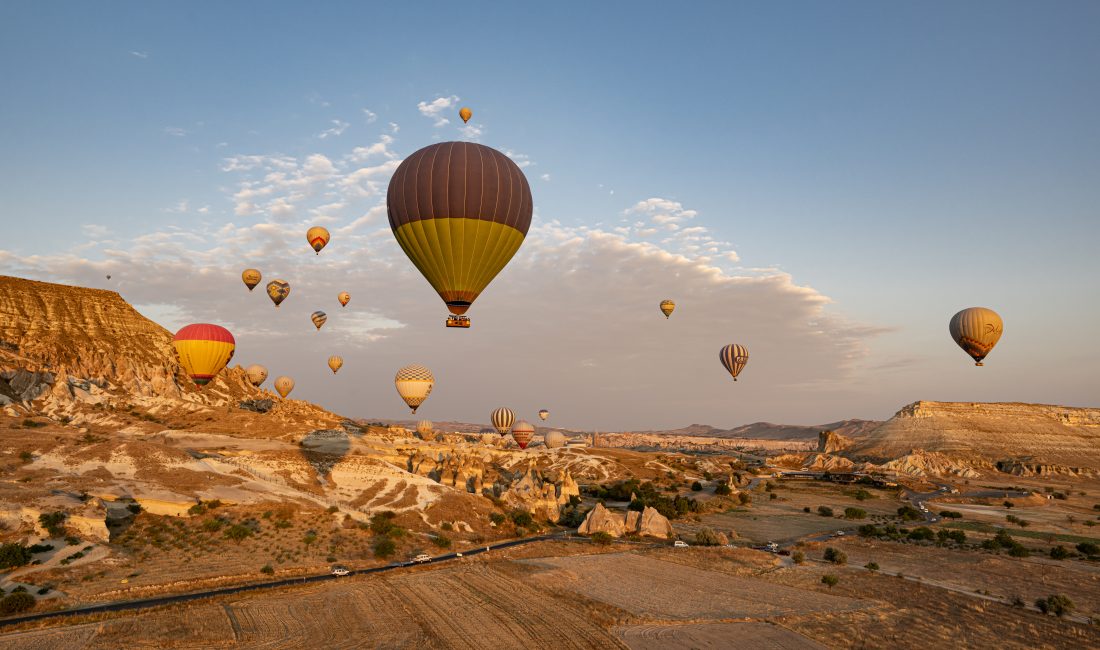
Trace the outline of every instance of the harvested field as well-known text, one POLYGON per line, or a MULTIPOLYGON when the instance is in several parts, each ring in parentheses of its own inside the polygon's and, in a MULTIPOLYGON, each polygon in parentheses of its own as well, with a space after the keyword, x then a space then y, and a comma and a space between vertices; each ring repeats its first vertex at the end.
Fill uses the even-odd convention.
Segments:
POLYGON ((621 640, 632 650, 672 650, 682 648, 686 649, 753 648, 757 650, 824 650, 826 647, 793 631, 767 623, 743 622, 739 623, 712 623, 673 625, 643 625, 623 627, 616 630, 621 640))
POLYGON ((605 555, 546 558, 525 561, 555 572, 556 582, 587 597, 653 620, 695 620, 779 616, 792 613, 853 611, 864 607, 859 601, 849 598, 809 593, 753 578, 722 574, 630 553, 618 553, 605 555))

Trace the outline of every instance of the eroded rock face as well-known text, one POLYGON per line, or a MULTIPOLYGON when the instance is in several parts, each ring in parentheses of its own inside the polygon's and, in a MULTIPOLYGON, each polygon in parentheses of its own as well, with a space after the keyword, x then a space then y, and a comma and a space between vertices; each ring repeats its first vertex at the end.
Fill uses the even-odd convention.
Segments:
POLYGON ((603 532, 615 537, 620 537, 626 534, 635 533, 640 535, 668 539, 673 536, 673 529, 669 520, 652 507, 647 507, 641 512, 630 510, 623 514, 614 513, 606 508, 601 504, 597 504, 588 514, 578 529, 578 534, 589 535, 599 532, 603 532))
POLYGON ((560 519, 562 507, 567 504, 571 496, 579 496, 579 488, 569 472, 564 472, 559 482, 555 482, 540 474, 533 459, 528 464, 526 471, 516 480, 500 492, 500 498, 511 507, 525 509, 537 518, 544 518, 555 522, 560 519))
POLYGON ((578 534, 589 535, 599 532, 603 532, 617 538, 625 534, 625 516, 610 511, 598 502, 595 507, 590 511, 578 529, 578 534))
POLYGON ((830 454, 838 452, 850 446, 854 442, 850 439, 831 430, 819 432, 817 452, 830 454))

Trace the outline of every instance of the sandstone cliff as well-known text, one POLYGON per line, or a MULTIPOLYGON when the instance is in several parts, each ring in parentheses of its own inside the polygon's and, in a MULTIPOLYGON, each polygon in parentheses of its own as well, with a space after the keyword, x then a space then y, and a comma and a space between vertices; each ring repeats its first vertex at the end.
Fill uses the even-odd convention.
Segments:
POLYGON ((607 533, 613 537, 620 537, 626 534, 635 534, 666 539, 670 539, 674 534, 670 521, 653 508, 647 507, 641 512, 630 510, 624 515, 613 512, 605 508, 602 504, 598 503, 587 515, 584 521, 578 529, 578 534, 589 535, 599 532, 607 533))

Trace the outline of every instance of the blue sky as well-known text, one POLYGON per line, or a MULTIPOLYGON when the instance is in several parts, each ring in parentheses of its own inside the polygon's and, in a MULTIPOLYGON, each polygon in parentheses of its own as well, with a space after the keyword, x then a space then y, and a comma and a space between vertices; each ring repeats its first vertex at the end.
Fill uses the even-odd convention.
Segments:
MULTIPOLYGON (((17 4, 0 6, 0 195, 5 237, 1 270, 59 281, 88 281, 109 264, 126 265, 133 238, 189 231, 193 249, 225 223, 257 225, 271 210, 238 214, 241 175, 226 169, 235 155, 338 158, 383 140, 393 161, 434 140, 473 137, 527 162, 539 222, 604 230, 620 227, 632 207, 655 196, 698 214, 687 218, 740 260, 718 264, 732 277, 788 273, 793 284, 832 300, 821 314, 846 321, 863 355, 835 374, 849 389, 771 385, 772 401, 732 407, 718 394, 632 416, 605 413, 577 394, 573 425, 640 427, 703 419, 723 426, 753 419, 812 422, 850 416, 883 417, 912 399, 1022 400, 1096 405, 1100 354, 1091 334, 1100 326, 1100 265, 1094 253, 1100 234, 1100 9, 1095 2, 841 3, 629 3, 532 5, 446 2, 403 7, 345 3, 17 4), (955 310, 972 305, 992 306, 1005 317, 1007 334, 980 377, 946 336, 946 321, 955 310), (441 127, 417 105, 455 96, 441 127), (457 130, 456 106, 471 105, 479 135, 457 130)), ((183 295, 156 301, 135 286, 121 286, 122 294, 168 319, 217 318, 183 295)), ((724 345, 743 332, 736 295, 712 296, 706 312, 724 345)), ((368 190, 331 217, 346 226, 379 202, 368 190)), ((407 322, 410 316, 380 305, 372 322, 407 322)), ((273 223, 309 219, 305 202, 273 223)), ((381 399, 370 415, 399 415, 381 399)), ((179 260, 185 248, 148 252, 179 260)), ((791 374, 805 371, 792 356, 783 365, 791 374)), ((350 392, 329 406, 358 404, 350 392)), ((467 416, 456 394, 453 415, 467 416)), ((795 355, 776 338, 777 354, 795 355)), ((306 381, 301 396, 319 398, 306 381)), ((655 241, 632 231, 632 242, 655 241)))

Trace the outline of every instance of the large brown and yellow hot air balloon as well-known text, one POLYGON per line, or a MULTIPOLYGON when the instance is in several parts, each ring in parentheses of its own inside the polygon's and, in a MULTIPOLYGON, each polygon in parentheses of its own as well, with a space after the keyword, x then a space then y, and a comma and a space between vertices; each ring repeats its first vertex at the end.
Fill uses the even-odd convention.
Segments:
POLYGON ((515 420, 515 413, 510 409, 502 407, 494 410, 491 414, 491 422, 499 435, 503 436, 508 434, 515 420))
POLYGON ((317 330, 319 331, 323 325, 327 322, 327 316, 325 312, 317 310, 311 314, 311 319, 317 330))
POLYGON ((731 344, 724 347, 720 350, 720 361, 733 378, 737 382, 737 377, 747 363, 749 356, 747 349, 743 346, 738 344, 731 344))
POLYGON ((286 398, 294 388, 295 384, 292 378, 285 376, 278 376, 274 383, 275 388, 282 398, 286 398))
POLYGON ((262 279, 262 275, 260 271, 249 267, 242 272, 242 280, 250 292, 257 286, 262 279))
POLYGON ((387 209, 391 228, 400 246, 444 301, 452 315, 447 320, 448 327, 469 327, 469 319, 463 316, 477 297, 510 260, 521 245, 530 226, 533 204, 528 182, 520 168, 502 152, 479 144, 464 142, 445 142, 428 146, 413 153, 402 162, 390 180, 387 197, 387 209))
POLYGON ((983 366, 982 361, 991 351, 1003 333, 1003 323, 999 315, 991 309, 980 307, 974 307, 962 310, 954 315, 949 324, 949 331, 956 344, 975 360, 975 366, 983 366))
POLYGON ((328 365, 334 374, 336 374, 343 364, 343 360, 340 356, 334 355, 329 357, 328 361, 328 365))
POLYGON ((338 300, 343 308, 350 302, 350 294, 345 291, 338 294, 338 300))
POLYGON ((290 285, 285 281, 277 279, 268 283, 266 288, 267 293, 274 304, 277 308, 288 296, 290 292, 290 285))
POLYGON ((319 256, 320 251, 330 242, 330 234, 328 230, 319 226, 314 226, 307 230, 307 240, 309 244, 319 256))
POLYGON ((226 365, 233 356, 235 349, 235 340, 231 333, 221 326, 210 324, 191 324, 180 329, 172 341, 183 369, 196 385, 203 386, 210 382, 226 365))
POLYGON ((673 312, 675 308, 675 302, 669 299, 664 299, 666 300, 662 300, 659 306, 660 310, 666 317, 667 320, 673 312))
POLYGON ((429 369, 422 365, 414 364, 401 368, 395 375, 395 385, 399 395, 411 409, 412 413, 416 413, 417 408, 429 397, 434 383, 434 377, 429 369))
POLYGON ((511 431, 513 437, 521 449, 525 449, 533 437, 535 432, 534 426, 525 421, 521 420, 513 425, 511 431))
POLYGON ((268 376, 268 370, 264 366, 257 364, 252 364, 245 371, 246 377, 250 384, 257 387, 264 383, 268 376))
POLYGON ((460 117, 464 123, 468 123, 472 116, 472 110, 467 107, 462 107, 459 112, 460 117))

